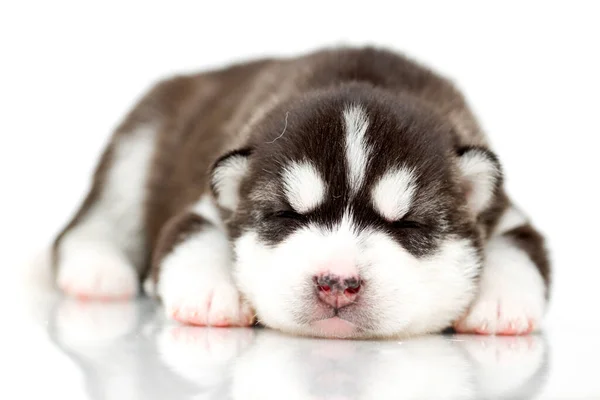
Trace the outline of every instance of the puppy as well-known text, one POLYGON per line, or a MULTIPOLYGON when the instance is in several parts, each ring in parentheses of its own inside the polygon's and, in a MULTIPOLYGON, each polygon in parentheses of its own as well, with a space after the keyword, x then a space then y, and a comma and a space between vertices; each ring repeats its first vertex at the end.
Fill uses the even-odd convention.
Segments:
POLYGON ((453 327, 458 331, 485 334, 525 334, 539 327, 548 299, 550 269, 542 237, 504 193, 501 166, 461 94, 447 80, 397 53, 375 48, 326 49, 295 58, 258 60, 200 74, 176 77, 157 84, 124 119, 102 155, 86 200, 53 244, 53 261, 58 288, 72 296, 107 300, 134 298, 141 286, 161 299, 169 317, 190 325, 249 326, 257 319, 266 326, 296 334, 330 337, 359 338, 419 335, 453 327))

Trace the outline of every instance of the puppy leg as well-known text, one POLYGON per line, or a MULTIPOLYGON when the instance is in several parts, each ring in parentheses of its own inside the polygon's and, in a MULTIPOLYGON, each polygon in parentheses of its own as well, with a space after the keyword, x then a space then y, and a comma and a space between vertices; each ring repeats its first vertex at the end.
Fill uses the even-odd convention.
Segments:
POLYGON ((143 266, 146 255, 144 221, 144 203, 146 196, 146 184, 158 127, 150 123, 130 123, 123 126, 113 137, 101 160, 96 172, 91 190, 82 206, 72 221, 56 240, 54 246, 54 263, 57 274, 57 285, 64 292, 75 297, 111 300, 131 298, 137 293, 139 282, 138 274, 143 266))
POLYGON ((485 248, 485 261, 480 284, 480 292, 467 314, 454 325, 457 332, 468 333, 511 335, 528 334, 539 327, 546 308, 550 277, 550 270, 542 236, 529 224, 525 216, 512 206, 505 211, 485 248))
POLYGON ((168 317, 187 324, 209 326, 250 326, 253 322, 253 311, 241 298, 232 278, 232 255, 229 241, 219 216, 218 211, 209 198, 205 196, 191 210, 186 211, 170 220, 162 230, 153 259, 153 268, 151 276, 156 286, 156 293, 162 300, 168 317))

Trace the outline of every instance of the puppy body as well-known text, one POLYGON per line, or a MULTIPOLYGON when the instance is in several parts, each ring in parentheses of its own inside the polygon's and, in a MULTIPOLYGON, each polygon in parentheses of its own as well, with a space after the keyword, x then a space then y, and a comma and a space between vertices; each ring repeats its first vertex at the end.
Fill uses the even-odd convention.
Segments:
POLYGON ((504 194, 500 165, 460 93, 445 79, 399 55, 383 50, 365 48, 325 50, 296 58, 259 60, 201 74, 178 77, 159 83, 132 110, 114 134, 99 163, 90 193, 75 216, 54 242, 54 257, 58 286, 71 295, 98 298, 123 298, 137 294, 139 281, 163 300, 168 315, 185 323, 222 326, 251 324, 255 315, 268 326, 300 334, 341 337, 371 337, 436 332, 451 325, 464 332, 521 334, 539 325, 545 308, 550 274, 542 238, 504 194))

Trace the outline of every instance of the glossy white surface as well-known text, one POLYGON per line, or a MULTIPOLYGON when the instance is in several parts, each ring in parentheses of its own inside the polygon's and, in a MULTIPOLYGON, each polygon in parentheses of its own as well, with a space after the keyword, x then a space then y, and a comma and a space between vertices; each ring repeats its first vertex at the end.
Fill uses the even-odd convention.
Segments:
POLYGON ((184 327, 164 320, 161 307, 147 298, 129 303, 100 303, 80 302, 51 295, 29 302, 28 315, 24 323, 29 341, 18 340, 12 344, 33 350, 11 366, 11 381, 2 388, 8 395, 12 384, 26 398, 42 395, 47 398, 114 399, 436 399, 600 399, 600 385, 594 372, 586 369, 595 363, 599 348, 597 337, 580 334, 554 336, 550 334, 518 337, 450 336, 435 335, 400 341, 346 341, 295 337, 260 328, 214 328, 184 327))

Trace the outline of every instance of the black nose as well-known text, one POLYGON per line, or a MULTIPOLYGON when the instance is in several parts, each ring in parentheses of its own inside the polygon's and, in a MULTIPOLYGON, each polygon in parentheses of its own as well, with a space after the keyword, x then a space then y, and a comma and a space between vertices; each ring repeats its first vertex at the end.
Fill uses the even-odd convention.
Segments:
POLYGON ((314 276, 315 285, 317 286, 317 297, 324 303, 336 309, 344 307, 355 302, 358 297, 362 282, 358 276, 341 277, 329 274, 314 276))

